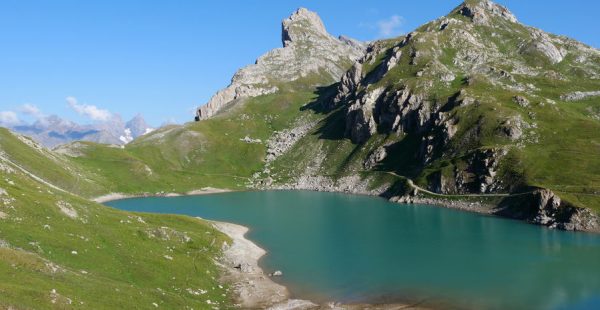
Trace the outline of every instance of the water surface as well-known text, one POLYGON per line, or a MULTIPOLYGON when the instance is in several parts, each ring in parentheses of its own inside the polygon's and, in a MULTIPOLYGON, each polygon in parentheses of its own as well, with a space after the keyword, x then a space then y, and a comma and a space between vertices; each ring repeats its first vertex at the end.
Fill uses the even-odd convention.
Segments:
POLYGON ((393 204, 379 198, 329 193, 294 191, 268 191, 264 192, 238 192, 212 195, 162 198, 138 198, 108 202, 108 206, 131 211, 184 214, 245 225, 251 229, 247 237, 269 252, 260 262, 266 272, 283 270, 282 281, 296 297, 324 301, 358 302, 373 301, 410 301, 445 307, 488 309, 600 309, 600 235, 555 231, 516 221, 430 206, 393 204))

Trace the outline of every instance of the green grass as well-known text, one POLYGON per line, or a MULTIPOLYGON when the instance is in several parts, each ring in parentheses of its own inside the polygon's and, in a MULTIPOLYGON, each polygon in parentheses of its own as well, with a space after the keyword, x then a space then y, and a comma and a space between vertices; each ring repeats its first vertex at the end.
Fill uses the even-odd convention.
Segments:
POLYGON ((66 191, 62 191, 41 183, 18 169, 6 170, 12 165, 7 162, 0 166, 0 187, 8 193, 0 192, 0 296, 0 308, 47 309, 52 308, 115 309, 154 308, 154 304, 166 309, 212 309, 214 305, 222 309, 231 307, 232 303, 228 288, 219 283, 221 270, 215 265, 214 259, 221 255, 221 245, 229 239, 204 221, 183 216, 144 214, 118 211, 85 199, 113 192, 136 194, 167 192, 185 192, 207 186, 234 189, 245 189, 249 178, 263 168, 266 149, 265 141, 276 131, 292 127, 298 122, 308 122, 321 118, 321 114, 302 108, 319 97, 317 85, 323 85, 323 75, 313 75, 287 85, 279 85, 280 93, 249 99, 207 121, 163 128, 122 148, 85 142, 74 146, 76 156, 64 155, 42 148, 4 129, 0 129, 0 154, 28 172, 66 191), (77 217, 73 219, 62 212, 59 206, 77 211, 77 217), (261 139, 264 143, 247 143, 240 140, 247 136, 253 139, 261 139))
POLYGON ((0 187, 8 193, 1 195, 0 210, 8 217, 0 220, 0 239, 10 245, 0 249, 0 308, 38 309, 63 308, 102 309, 153 308, 153 302, 164 308, 197 309, 211 309, 206 300, 216 301, 221 305, 229 304, 231 299, 225 287, 219 286, 218 279, 220 271, 212 260, 220 253, 222 243, 229 240, 204 221, 183 216, 142 214, 118 211, 51 188, 32 179, 20 172, 2 171, 0 181, 0 187), (72 218, 60 211, 59 204, 76 211, 78 217, 72 218), (208 291, 202 295, 189 294, 188 289, 196 291, 200 289, 208 291))
POLYGON ((44 148, 35 149, 23 142, 34 143, 28 138, 22 137, 23 141, 4 128, 0 128, 0 150, 4 153, 6 157, 13 161, 17 161, 21 167, 31 172, 35 172, 37 176, 57 186, 66 190, 84 193, 88 193, 92 195, 101 193, 103 191, 97 187, 90 179, 98 177, 92 172, 70 164, 67 158, 58 154, 51 152, 44 148))
MULTIPOLYGON (((93 180, 102 193, 118 192, 137 194, 143 193, 174 192, 183 193, 204 187, 213 187, 233 189, 245 189, 252 174, 262 170, 266 153, 266 141, 276 131, 292 127, 301 118, 307 121, 321 117, 312 111, 302 111, 303 106, 317 99, 315 85, 323 78, 317 75, 307 77, 296 82, 292 85, 282 85, 280 93, 248 99, 208 120, 164 128, 135 141, 122 149, 90 143, 86 143, 83 156, 68 159, 75 166, 94 175, 93 180), (253 139, 260 139, 263 143, 248 143, 240 140, 247 136, 253 139)), ((91 198, 90 192, 78 192, 91 198)))

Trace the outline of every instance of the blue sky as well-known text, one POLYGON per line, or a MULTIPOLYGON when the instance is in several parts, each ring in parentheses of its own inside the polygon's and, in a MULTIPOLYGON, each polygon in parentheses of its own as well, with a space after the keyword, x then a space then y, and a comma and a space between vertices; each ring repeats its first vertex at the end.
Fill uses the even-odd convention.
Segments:
MULTIPOLYGON (((191 120, 193 108, 207 101, 214 92, 228 84, 232 75, 238 68, 251 63, 261 54, 280 45, 280 21, 301 6, 318 12, 330 33, 337 35, 343 34, 363 40, 395 36, 409 31, 430 20, 446 14, 461 2, 444 0, 348 1, 241 1, 162 1, 140 0, 120 1, 38 0, 2 0, 0 6, 0 118, 10 122, 14 115, 21 121, 30 121, 41 115, 55 114, 79 122, 100 121, 115 112, 128 119, 140 112, 154 126, 170 121, 183 122, 191 120)), ((596 0, 572 0, 568 2, 553 0, 502 0, 497 2, 508 6, 522 22, 555 33, 567 35, 600 48, 597 21, 600 10, 600 2, 596 0)))

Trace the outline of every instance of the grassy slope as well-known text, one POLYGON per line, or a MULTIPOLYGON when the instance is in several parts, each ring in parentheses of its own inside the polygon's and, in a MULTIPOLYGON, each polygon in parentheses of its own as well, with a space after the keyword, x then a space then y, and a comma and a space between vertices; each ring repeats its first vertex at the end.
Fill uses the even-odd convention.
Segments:
MULTIPOLYGON (((81 150, 86 155, 67 159, 75 166, 94 175, 93 182, 98 185, 102 194, 113 192, 133 193, 184 192, 209 186, 218 188, 241 189, 245 188, 250 177, 263 168, 266 149, 265 141, 276 131, 292 127, 299 120, 308 121, 316 117, 311 111, 302 112, 300 108, 316 98, 315 85, 324 78, 318 76, 311 76, 290 85, 281 85, 279 93, 249 99, 209 120, 164 128, 135 141, 122 149, 91 143, 85 143, 86 147, 81 150), (261 139, 262 143, 248 143, 241 140, 247 136, 253 139, 261 139)), ((98 191, 82 191, 81 194, 89 197, 99 195, 98 191)))
MULTIPOLYGON (((151 308, 154 303, 166 308, 210 308, 207 299, 222 305, 229 303, 228 292, 217 283, 218 271, 213 262, 226 238, 203 221, 181 216, 138 214, 111 209, 40 183, 18 169, 1 170, 0 187, 8 192, 0 195, 0 215, 5 216, 0 222, 0 307, 37 308, 64 307, 68 305, 84 308, 151 308), (75 210, 78 217, 72 218, 61 212, 59 205, 75 210), (198 295, 192 292, 208 291, 198 295)), ((275 131, 291 127, 298 122, 306 122, 318 117, 311 111, 303 112, 301 107, 317 98, 315 85, 324 79, 320 76, 310 76, 291 85, 279 85, 281 92, 248 100, 208 121, 164 128, 123 148, 82 142, 74 150, 77 156, 62 155, 37 146, 29 140, 0 128, 0 147, 3 157, 47 182, 83 197, 93 197, 112 192, 137 193, 152 193, 164 191, 183 192, 207 186, 227 188, 243 188, 254 172, 262 170, 266 147, 265 143, 247 143, 240 140, 247 136, 253 139, 267 140, 275 131)), ((13 165, 5 161, 4 168, 13 165)))
POLYGON ((94 173, 71 164, 67 157, 59 155, 37 145, 30 139, 23 136, 12 135, 6 128, 0 128, 0 142, 1 150, 7 158, 18 163, 23 169, 31 172, 35 171, 37 176, 54 185, 69 191, 87 193, 92 195, 101 193, 102 189, 97 187, 93 180, 99 177, 94 173))
MULTIPOLYGON (((510 24, 511 32, 476 25, 480 40, 493 42, 501 53, 544 72, 554 71, 567 78, 563 81, 542 76, 534 77, 515 75, 515 82, 523 85, 532 84, 538 89, 530 93, 508 90, 490 82, 487 78, 462 72, 453 62, 457 50, 443 44, 452 39, 447 32, 437 32, 437 23, 420 27, 420 40, 414 40, 407 45, 398 65, 368 89, 384 87, 393 89, 405 85, 419 93, 424 78, 417 77, 416 72, 423 70, 434 57, 452 71, 456 77, 455 81, 448 84, 442 83, 433 77, 433 85, 426 90, 427 98, 435 104, 443 105, 462 88, 480 102, 474 105, 453 107, 448 113, 459 121, 457 134, 433 163, 422 168, 415 159, 420 143, 420 136, 415 134, 401 136, 377 134, 363 145, 354 145, 343 137, 344 124, 343 111, 339 109, 330 113, 312 134, 302 139, 295 148, 274 164, 288 176, 298 175, 309 165, 314 154, 324 154, 325 158, 319 170, 320 175, 340 177, 362 169, 362 164, 367 155, 381 145, 396 142, 388 150, 389 156, 376 170, 393 171, 414 179, 422 186, 426 187, 429 175, 439 171, 446 173, 465 165, 463 158, 469 152, 480 148, 509 147, 517 162, 513 164, 524 168, 519 171, 528 185, 548 188, 556 192, 564 199, 576 205, 600 211, 600 135, 600 121, 592 117, 590 111, 600 112, 600 97, 576 102, 563 102, 560 96, 573 91, 591 91, 600 90, 600 80, 587 79, 577 67, 573 50, 560 64, 554 65, 545 60, 543 56, 521 53, 514 48, 528 39, 528 29, 523 26, 510 24), (518 146, 497 131, 499 124, 508 118, 518 116, 530 123, 535 123, 537 128, 526 131, 526 137, 518 146), (527 96, 531 103, 527 108, 521 107, 512 100, 515 95, 527 96), (424 52, 416 65, 410 65, 412 49, 424 52), (433 33, 422 33, 431 26, 436 29, 433 33), (555 105, 547 103, 546 98, 555 101, 555 105), (477 131, 477 136, 473 139, 473 131, 477 131), (470 83, 464 82, 468 76, 470 83)), ((384 49, 373 63, 365 63, 363 77, 375 72, 389 50, 384 49)), ((509 72, 513 69, 508 63, 489 64, 509 72)), ((389 49, 403 38, 381 42, 389 49)), ((500 171, 513 169, 508 162, 503 162, 500 171)))
MULTIPOLYGON (((12 170, 0 169, 0 188, 4 189, 0 195, 0 211, 7 217, 0 220, 0 273, 0 308, 9 307, 42 309, 68 307, 101 309, 128 308, 153 308, 153 303, 170 308, 210 308, 206 300, 216 301, 222 304, 229 301, 225 288, 219 288, 217 281, 218 271, 212 259, 220 253, 220 246, 227 238, 203 221, 181 216, 138 214, 111 209, 49 187, 12 168, 12 170), (77 211, 77 217, 71 218, 61 211, 59 205, 77 211), (207 290, 207 294, 195 295, 186 290, 207 290)), ((26 145, 11 140, 5 132, 1 132, 1 150, 7 150, 7 146, 16 147, 27 154, 37 154, 26 145)), ((12 161, 20 165, 33 165, 29 157, 13 157, 12 161)), ((31 169, 50 178, 51 173, 62 174, 51 169, 31 169)), ((3 162, 4 168, 13 166, 3 162)))

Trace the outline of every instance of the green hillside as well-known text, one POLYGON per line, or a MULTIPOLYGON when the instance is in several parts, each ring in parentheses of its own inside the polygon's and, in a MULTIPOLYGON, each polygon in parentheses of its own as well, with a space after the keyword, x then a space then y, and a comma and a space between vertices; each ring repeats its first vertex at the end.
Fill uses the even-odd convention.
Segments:
POLYGON ((227 238, 203 221, 181 216, 140 214, 118 211, 70 194, 43 183, 21 170, 26 169, 38 176, 57 181, 56 185, 77 186, 76 169, 62 156, 35 149, 21 142, 4 129, 0 133, 1 156, 0 161, 0 276, 0 308, 39 309, 73 308, 94 309, 135 308, 152 308, 154 304, 169 308, 209 308, 206 299, 223 304, 230 301, 227 290, 217 282, 219 271, 212 259, 220 253, 220 247, 227 238), (207 292, 200 295, 193 294, 201 289, 207 292))

